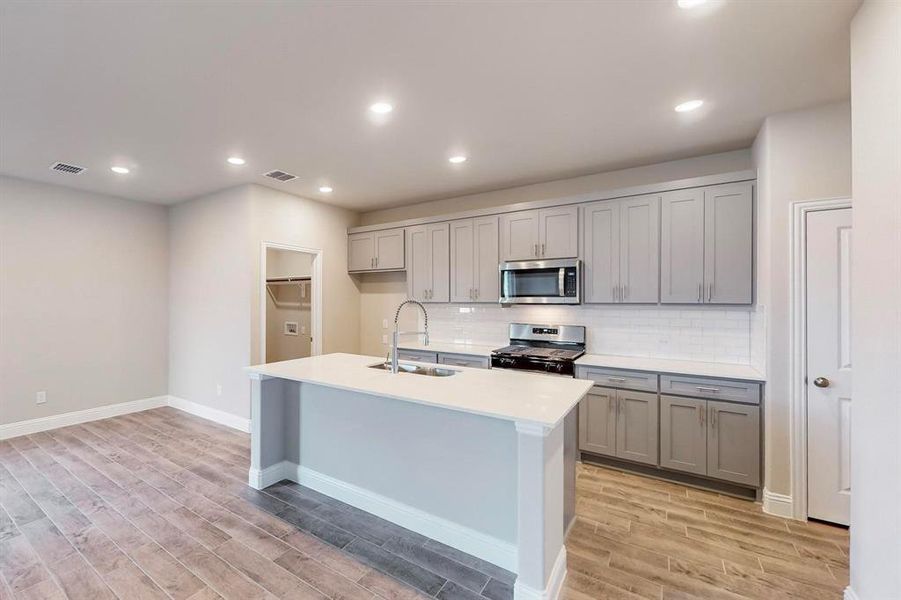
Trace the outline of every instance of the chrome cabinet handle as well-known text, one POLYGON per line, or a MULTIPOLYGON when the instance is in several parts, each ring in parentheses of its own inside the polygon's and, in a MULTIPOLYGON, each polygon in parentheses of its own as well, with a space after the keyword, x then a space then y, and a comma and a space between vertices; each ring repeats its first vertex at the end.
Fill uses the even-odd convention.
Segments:
POLYGON ((697 300, 699 303, 702 302, 703 297, 702 296, 702 288, 703 284, 702 283, 698 283, 698 291, 697 300))
POLYGON ((608 381, 615 382, 625 382, 627 378, 619 377, 608 377, 608 381))
POLYGON ((706 411, 706 406, 705 408, 698 411, 699 417, 699 425, 702 426, 704 425, 704 419, 706 411))
POLYGON ((721 390, 718 388, 709 387, 697 386, 696 389, 701 392, 719 393, 721 390))
POLYGON ((538 245, 537 243, 533 245, 533 256, 537 257, 538 255, 538 245))
POLYGON ((623 285, 623 295, 624 299, 628 299, 629 295, 629 289, 627 285, 623 285))
POLYGON ((831 383, 829 379, 824 377, 818 377, 813 381, 814 385, 821 388, 825 388, 829 387, 831 383))
POLYGON ((478 299, 479 297, 479 288, 476 288, 475 291, 475 298, 478 299))
POLYGON ((708 302, 712 301, 713 291, 713 285, 711 282, 708 287, 708 299, 707 297, 708 302))
POLYGON ((377 255, 375 258, 375 266, 378 267, 379 259, 379 258, 377 255))
POLYGON ((717 418, 717 409, 711 407, 709 408, 710 412, 710 426, 712 429, 714 438, 717 434, 716 424, 717 418))
POLYGON ((543 242, 540 246, 540 255, 543 256, 545 255, 545 245, 543 242))
POLYGON ((371 257, 370 262, 370 268, 374 268, 375 264, 375 260, 374 257, 371 257))

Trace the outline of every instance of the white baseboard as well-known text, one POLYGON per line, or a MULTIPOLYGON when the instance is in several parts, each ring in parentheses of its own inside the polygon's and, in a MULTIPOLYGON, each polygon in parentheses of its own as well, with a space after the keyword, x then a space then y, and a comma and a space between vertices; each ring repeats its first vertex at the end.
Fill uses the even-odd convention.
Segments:
POLYGON ((844 589, 843 600, 859 600, 859 597, 853 589, 852 589, 850 585, 844 589))
POLYGON ((187 412, 194 415, 217 423, 246 433, 250 433, 250 419, 241 417, 201 404, 170 395, 168 398, 168 406, 187 412))
POLYGON ((168 404, 168 396, 157 396, 137 400, 55 415, 7 424, 0 425, 0 440, 7 439, 54 429, 83 423, 161 407, 168 404))
MULTIPOLYGON (((370 491, 296 464, 289 467, 279 466, 278 469, 294 470, 289 475, 281 471, 279 479, 286 478, 423 535, 514 572, 517 570, 517 549, 515 543, 507 542, 370 491)), ((260 477, 266 479, 261 472, 260 477)))
POLYGON ((794 518, 793 503, 792 496, 771 492, 767 489, 763 489, 763 509, 765 513, 772 515, 790 519, 794 518))
POLYGON ((562 595, 562 591, 567 571, 566 566, 566 549, 564 545, 560 550, 555 560, 549 579, 547 587, 542 590, 536 589, 522 583, 520 579, 517 579, 514 584, 514 600, 558 600, 562 595))
POLYGON ((259 490, 270 486, 284 479, 288 479, 294 481, 297 476, 297 464, 286 461, 282 461, 261 470, 251 468, 249 474, 248 485, 259 490))

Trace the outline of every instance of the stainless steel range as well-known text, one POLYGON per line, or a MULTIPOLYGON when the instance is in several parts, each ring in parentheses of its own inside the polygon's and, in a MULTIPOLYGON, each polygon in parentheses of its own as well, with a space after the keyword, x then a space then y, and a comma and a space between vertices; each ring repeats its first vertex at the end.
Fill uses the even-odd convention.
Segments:
POLYGON ((491 367, 539 372, 574 377, 574 361, 585 353, 585 327, 569 325, 548 325, 513 323, 509 329, 509 346, 492 351, 491 356, 491 367))

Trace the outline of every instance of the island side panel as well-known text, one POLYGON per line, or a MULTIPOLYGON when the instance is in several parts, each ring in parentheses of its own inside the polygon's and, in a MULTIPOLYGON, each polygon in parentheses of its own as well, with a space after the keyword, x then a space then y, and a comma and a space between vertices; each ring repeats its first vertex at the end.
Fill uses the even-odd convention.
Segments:
POLYGON ((284 478, 286 462, 285 436, 285 385, 289 382, 252 373, 251 380, 251 463, 248 480, 248 484, 256 489, 262 489, 284 478))
POLYGON ((301 483, 510 570, 516 570, 517 444, 513 422, 356 392, 303 383, 300 387, 300 470, 301 483))
POLYGON ((564 544, 564 439, 565 423, 560 423, 553 429, 526 423, 517 423, 518 467, 518 576, 514 586, 514 600, 531 600, 537 598, 555 600, 559 597, 566 572, 566 554, 564 544))

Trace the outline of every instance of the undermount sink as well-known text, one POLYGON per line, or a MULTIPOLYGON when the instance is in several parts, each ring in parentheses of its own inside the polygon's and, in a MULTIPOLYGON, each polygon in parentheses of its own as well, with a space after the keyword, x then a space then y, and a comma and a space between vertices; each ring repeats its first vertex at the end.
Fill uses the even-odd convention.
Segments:
MULTIPOLYGON (((407 373, 437 377, 445 377, 454 375, 459 371, 438 367, 432 367, 416 365, 404 363, 399 363, 398 373, 407 373)), ((368 366, 369 368, 390 371, 391 367, 390 363, 383 362, 368 366)))

